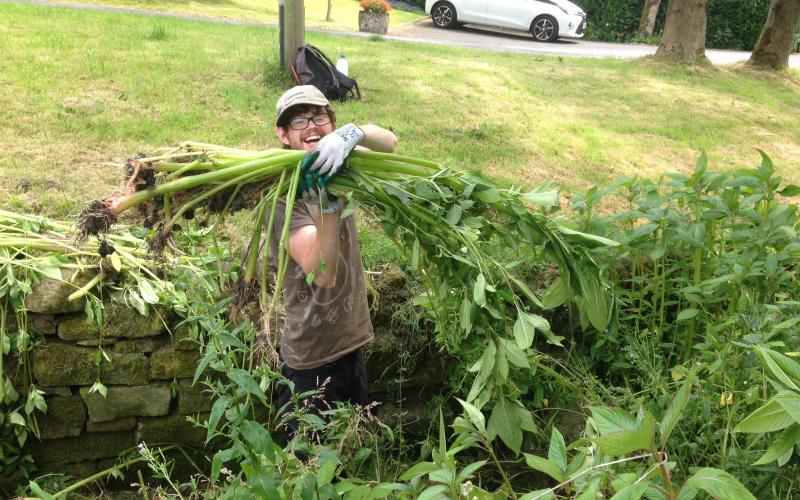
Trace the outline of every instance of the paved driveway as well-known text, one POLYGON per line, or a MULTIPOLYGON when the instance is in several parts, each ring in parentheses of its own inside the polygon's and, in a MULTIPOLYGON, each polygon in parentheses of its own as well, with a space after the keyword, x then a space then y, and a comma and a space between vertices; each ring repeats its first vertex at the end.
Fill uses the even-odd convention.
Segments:
MULTIPOLYGON (((554 43, 545 43, 535 42, 529 33, 516 31, 497 30, 474 26, 469 24, 457 29, 441 29, 434 26, 429 17, 417 22, 390 29, 388 38, 402 40, 510 52, 533 53, 570 56, 634 58, 654 54, 657 46, 611 43, 566 39, 560 39, 554 43)), ((751 52, 707 49, 705 54, 711 62, 717 64, 726 64, 749 60, 751 52)), ((800 68, 800 53, 790 56, 789 67, 800 68)))

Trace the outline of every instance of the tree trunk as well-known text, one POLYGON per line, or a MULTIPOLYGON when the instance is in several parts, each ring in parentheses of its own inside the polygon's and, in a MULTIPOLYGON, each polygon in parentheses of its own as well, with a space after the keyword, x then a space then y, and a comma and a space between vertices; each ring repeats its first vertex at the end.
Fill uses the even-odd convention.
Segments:
POLYGON ((331 21, 332 1, 333 0, 328 0, 327 4, 327 8, 326 21, 331 21))
POLYGON ((666 22, 661 43, 656 53, 656 57, 668 57, 682 59, 688 61, 694 61, 705 60, 705 50, 707 7, 708 0, 670 0, 668 5, 666 22))
POLYGON ((648 37, 652 36, 655 26, 657 14, 662 0, 645 0, 642 11, 639 25, 638 32, 648 37))
POLYGON ((779 70, 787 67, 794 40, 794 35, 797 29, 800 18, 800 0, 773 0, 771 4, 766 22, 749 60, 749 64, 761 67, 779 70))
POLYGON ((284 65, 291 65, 294 61, 298 49, 304 45, 304 4, 303 0, 279 0, 280 30, 280 41, 281 63, 284 65))

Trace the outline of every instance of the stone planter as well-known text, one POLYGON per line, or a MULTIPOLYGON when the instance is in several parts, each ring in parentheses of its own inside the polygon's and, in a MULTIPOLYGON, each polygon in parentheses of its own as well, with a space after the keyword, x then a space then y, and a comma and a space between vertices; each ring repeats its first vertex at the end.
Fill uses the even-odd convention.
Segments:
POLYGON ((385 13, 368 11, 359 11, 359 31, 382 34, 386 34, 388 30, 389 18, 389 14, 385 13))

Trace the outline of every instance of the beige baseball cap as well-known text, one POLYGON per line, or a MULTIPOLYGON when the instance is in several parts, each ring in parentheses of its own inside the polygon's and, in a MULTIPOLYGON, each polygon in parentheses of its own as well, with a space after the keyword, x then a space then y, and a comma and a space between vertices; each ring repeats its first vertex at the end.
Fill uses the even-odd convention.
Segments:
POLYGON ((312 85, 302 85, 296 86, 286 91, 278 100, 276 104, 276 124, 280 122, 282 117, 291 107, 304 104, 308 105, 323 106, 328 106, 331 104, 318 88, 312 85))

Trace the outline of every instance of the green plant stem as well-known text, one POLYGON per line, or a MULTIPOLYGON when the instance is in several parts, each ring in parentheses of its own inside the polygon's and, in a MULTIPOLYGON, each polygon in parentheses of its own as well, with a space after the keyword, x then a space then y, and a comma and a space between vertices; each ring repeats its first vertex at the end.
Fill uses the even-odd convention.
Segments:
MULTIPOLYGON (((93 483, 98 480, 111 474, 115 470, 121 468, 126 468, 145 459, 142 457, 136 457, 118 465, 113 466, 81 480, 53 494, 53 498, 57 498, 62 497, 66 498, 68 494, 86 485, 93 483)), ((173 446, 169 446, 164 449, 168 450, 175 447, 173 446)))
POLYGON ((79 289, 68 296, 68 301, 73 301, 78 299, 86 295, 92 288, 98 284, 104 279, 105 275, 104 271, 101 271, 85 285, 79 289))

